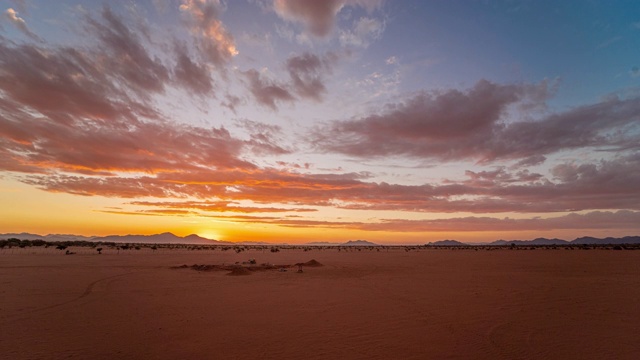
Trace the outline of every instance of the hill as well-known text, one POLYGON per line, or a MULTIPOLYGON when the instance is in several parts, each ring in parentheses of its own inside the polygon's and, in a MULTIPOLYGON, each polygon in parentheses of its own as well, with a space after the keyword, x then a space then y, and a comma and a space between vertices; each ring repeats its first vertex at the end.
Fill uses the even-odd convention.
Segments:
POLYGON ((338 244, 341 246, 378 246, 380 245, 364 240, 354 240, 350 241, 347 241, 349 242, 338 244))
POLYGON ((167 244, 171 243, 180 244, 215 245, 226 245, 231 243, 204 238, 194 234, 183 237, 177 236, 169 232, 152 235, 113 235, 101 237, 90 237, 77 235, 61 234, 56 234, 42 235, 27 233, 12 233, 0 234, 0 239, 5 239, 16 238, 22 240, 43 240, 51 242, 79 241, 102 242, 131 243, 144 243, 167 244))
POLYGON ((89 237, 77 235, 65 234, 53 234, 43 235, 28 233, 22 232, 24 233, 10 233, 0 234, 0 239, 5 239, 16 238, 22 240, 27 240, 31 241, 36 240, 43 240, 53 242, 76 241, 92 241, 93 237, 89 237))
POLYGON ((228 243, 201 237, 195 234, 192 234, 184 237, 180 237, 170 232, 164 232, 166 233, 151 235, 113 235, 102 237, 95 237, 90 241, 92 241, 126 243, 145 243, 168 244, 195 244, 202 245, 231 244, 228 243))
POLYGON ((441 241, 431 242, 426 245, 437 246, 468 246, 468 244, 463 243, 456 240, 439 240, 441 241))
POLYGON ((570 244, 568 241, 560 239, 555 238, 551 239, 543 238, 538 238, 531 240, 499 240, 489 243, 489 245, 508 245, 512 244, 519 245, 566 245, 570 244))
POLYGON ((592 245, 597 244, 609 244, 613 245, 630 244, 640 244, 640 236, 625 236, 627 237, 617 238, 610 237, 604 238, 581 237, 571 241, 571 244, 588 244, 592 245))

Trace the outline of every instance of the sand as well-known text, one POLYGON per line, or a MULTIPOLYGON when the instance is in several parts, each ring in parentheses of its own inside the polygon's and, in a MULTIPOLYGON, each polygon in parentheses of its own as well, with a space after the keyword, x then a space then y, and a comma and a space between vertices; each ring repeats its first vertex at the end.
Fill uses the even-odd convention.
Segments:
POLYGON ((264 250, 250 250, 237 254, 231 251, 143 250, 117 253, 107 248, 101 256, 88 249, 73 249, 78 254, 66 256, 54 249, 0 249, 0 358, 7 359, 336 359, 639 359, 640 351, 640 251, 573 250, 497 251, 450 250, 390 251, 283 250, 275 254, 264 250), (258 263, 293 264, 315 260, 325 266, 304 268, 304 272, 258 271, 246 276, 227 276, 228 271, 197 271, 171 268, 186 264, 234 264, 254 257, 258 263))

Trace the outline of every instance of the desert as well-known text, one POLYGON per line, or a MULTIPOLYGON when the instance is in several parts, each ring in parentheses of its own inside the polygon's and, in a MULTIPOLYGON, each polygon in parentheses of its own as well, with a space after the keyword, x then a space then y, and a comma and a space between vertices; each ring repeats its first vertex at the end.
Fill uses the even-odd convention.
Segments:
POLYGON ((640 355, 637 336, 640 332, 640 251, 612 251, 596 248, 590 250, 542 247, 516 250, 505 247, 489 248, 361 247, 283 247, 273 252, 267 247, 243 247, 240 252, 220 247, 128 250, 105 248, 99 255, 94 248, 74 247, 72 257, 52 247, 0 249, 0 330, 3 334, 0 352, 5 359, 223 359, 637 359, 640 355), (229 270, 194 271, 193 265, 251 267, 250 258, 257 264, 297 264, 311 261, 322 266, 304 266, 301 274, 297 266, 249 271, 249 276, 228 276, 229 270))

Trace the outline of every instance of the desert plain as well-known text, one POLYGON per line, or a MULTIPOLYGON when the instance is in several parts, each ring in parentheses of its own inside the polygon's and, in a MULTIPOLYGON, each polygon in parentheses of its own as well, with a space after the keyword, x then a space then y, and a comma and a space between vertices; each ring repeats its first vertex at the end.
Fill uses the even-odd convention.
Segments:
POLYGON ((94 249, 77 248, 71 257, 53 248, 0 250, 0 358, 5 359, 636 359, 640 358, 640 251, 540 249, 533 250, 407 249, 399 248, 285 249, 275 253, 265 248, 248 248, 243 251, 169 249, 129 251, 104 250, 99 256, 94 249), (291 264, 315 260, 324 266, 279 270, 253 271, 247 276, 229 276, 226 270, 198 271, 178 266, 195 264, 230 265, 255 259, 257 264, 291 264))

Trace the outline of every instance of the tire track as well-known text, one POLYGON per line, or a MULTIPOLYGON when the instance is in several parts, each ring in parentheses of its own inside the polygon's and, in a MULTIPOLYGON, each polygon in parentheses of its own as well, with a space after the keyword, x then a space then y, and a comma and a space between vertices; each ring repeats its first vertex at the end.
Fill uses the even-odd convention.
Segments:
POLYGON ((11 322, 25 319, 30 317, 36 315, 43 313, 49 310, 61 307, 78 301, 88 296, 92 293, 95 286, 104 281, 132 274, 136 271, 131 271, 125 273, 113 275, 101 278, 91 282, 86 287, 82 294, 72 299, 59 303, 34 309, 30 310, 22 311, 18 314, 10 315, 3 319, 3 321, 11 322))

